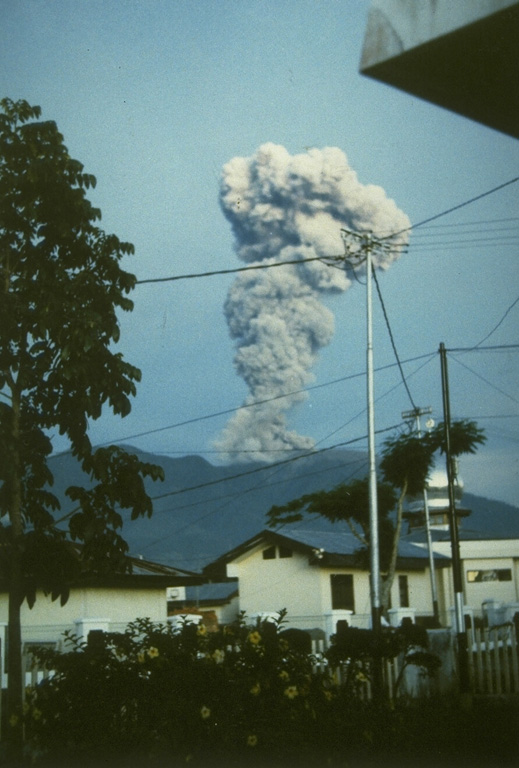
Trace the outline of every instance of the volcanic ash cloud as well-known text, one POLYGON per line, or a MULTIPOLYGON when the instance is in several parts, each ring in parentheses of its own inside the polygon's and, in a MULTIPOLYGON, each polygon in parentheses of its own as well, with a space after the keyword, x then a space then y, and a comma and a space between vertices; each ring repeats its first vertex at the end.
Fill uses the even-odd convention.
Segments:
MULTIPOLYGON (((287 429, 286 412, 306 397, 302 390, 313 381, 312 369, 320 349, 331 341, 334 330, 334 316, 320 301, 324 294, 344 292, 352 285, 345 270, 331 267, 317 261, 303 260, 345 253, 340 228, 358 231, 369 230, 381 237, 410 227, 409 219, 379 186, 361 184, 343 152, 339 148, 310 149, 307 153, 291 156, 284 147, 269 143, 261 146, 251 158, 235 157, 223 167, 220 194, 221 207, 232 227, 238 257, 249 265, 297 261, 301 263, 241 273, 231 286, 224 308, 231 336, 236 342, 235 367, 250 391, 243 405, 233 416, 214 445, 226 458, 236 461, 270 461, 281 458, 280 450, 302 451, 313 449, 314 440, 287 429)), ((400 254, 396 248, 388 253, 374 254, 373 265, 386 269, 400 254)))

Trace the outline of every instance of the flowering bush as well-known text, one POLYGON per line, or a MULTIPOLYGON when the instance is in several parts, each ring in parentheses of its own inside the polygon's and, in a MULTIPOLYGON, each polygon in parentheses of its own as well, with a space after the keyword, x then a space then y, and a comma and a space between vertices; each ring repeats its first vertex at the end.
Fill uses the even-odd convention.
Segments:
MULTIPOLYGON (((365 685, 361 663, 378 649, 369 648, 364 635, 353 632, 335 639, 327 665, 288 643, 281 611, 277 623, 261 622, 249 627, 243 617, 237 624, 212 633, 203 625, 186 624, 178 630, 143 619, 130 624, 124 633, 91 635, 87 644, 68 634, 69 652, 61 654, 42 650, 37 655, 55 674, 26 693, 25 724, 32 762, 50 768, 78 766, 134 768, 217 768, 356 768, 382 764, 386 766, 483 764, 517 764, 516 724, 519 713, 517 702, 504 701, 463 710, 457 700, 434 699, 418 702, 403 698, 392 702, 374 702, 357 697, 357 686, 365 685), (334 684, 332 673, 341 664, 342 684, 334 684)), ((387 658, 397 649, 419 648, 423 640, 415 629, 387 637, 377 652, 387 658)))
POLYGON ((63 654, 42 649, 37 656, 55 673, 27 694, 26 729, 34 750, 66 760, 67 755, 104 756, 115 755, 168 756, 182 763, 225 764, 242 764, 244 752, 248 760, 263 759, 282 760, 308 753, 318 742, 319 722, 337 694, 326 671, 315 671, 315 657, 293 647, 283 636, 284 610, 276 622, 259 622, 254 626, 247 626, 245 619, 215 632, 209 632, 204 625, 185 624, 179 629, 141 619, 129 624, 123 634, 101 634, 86 644, 69 633, 65 638, 71 650, 63 654))

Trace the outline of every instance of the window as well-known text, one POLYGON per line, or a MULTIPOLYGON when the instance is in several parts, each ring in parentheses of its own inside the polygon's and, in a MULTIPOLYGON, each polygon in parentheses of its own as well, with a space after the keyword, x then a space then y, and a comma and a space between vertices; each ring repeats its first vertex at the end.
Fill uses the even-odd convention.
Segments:
POLYGON ((399 595, 399 603, 400 607, 409 607, 409 594, 408 575, 399 575, 398 579, 399 595))
POLYGON ((512 573, 511 569, 489 569, 485 570, 471 570, 467 571, 467 579, 468 583, 473 583, 503 581, 512 581, 512 573))
POLYGON ((353 574, 334 574, 330 575, 331 585, 332 610, 336 610, 341 609, 354 611, 354 595, 353 574))
POLYGON ((290 558, 293 554, 291 550, 285 546, 272 546, 262 551, 262 556, 264 560, 268 560, 277 558, 290 558))

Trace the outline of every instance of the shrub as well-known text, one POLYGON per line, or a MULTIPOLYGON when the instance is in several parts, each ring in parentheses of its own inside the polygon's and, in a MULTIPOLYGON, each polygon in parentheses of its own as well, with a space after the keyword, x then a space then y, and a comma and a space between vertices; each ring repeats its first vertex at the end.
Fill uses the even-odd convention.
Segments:
POLYGON ((204 625, 185 624, 179 629, 141 619, 130 624, 122 634, 101 633, 86 644, 70 633, 65 636, 70 649, 66 654, 45 650, 38 651, 39 661, 54 671, 53 675, 29 692, 27 698, 26 728, 33 751, 65 760, 72 755, 92 758, 129 755, 145 757, 167 755, 180 760, 230 763, 261 756, 282 760, 314 748, 318 740, 318 723, 338 694, 326 670, 315 672, 315 658, 290 644, 280 631, 286 614, 282 610, 276 622, 259 622, 253 626, 247 625, 243 616, 238 623, 210 633, 204 625))

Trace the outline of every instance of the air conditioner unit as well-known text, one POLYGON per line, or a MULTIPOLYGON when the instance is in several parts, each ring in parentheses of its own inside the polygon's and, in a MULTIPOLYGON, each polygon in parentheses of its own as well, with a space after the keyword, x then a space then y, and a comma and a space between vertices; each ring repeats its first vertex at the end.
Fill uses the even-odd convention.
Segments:
POLYGON ((180 598, 181 591, 180 588, 170 587, 171 588, 167 588, 166 593, 168 601, 169 600, 176 600, 180 598))

